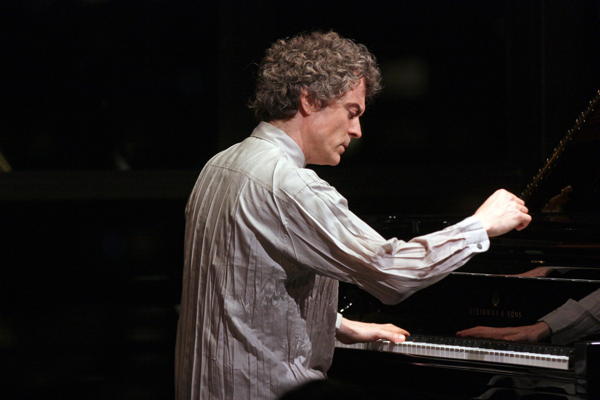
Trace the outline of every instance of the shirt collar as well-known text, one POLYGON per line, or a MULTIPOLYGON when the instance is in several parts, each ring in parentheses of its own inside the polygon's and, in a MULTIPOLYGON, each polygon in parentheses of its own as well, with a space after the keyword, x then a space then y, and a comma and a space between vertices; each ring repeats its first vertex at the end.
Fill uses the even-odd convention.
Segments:
POLYGON ((297 166, 301 168, 305 167, 305 157, 301 149, 298 145, 287 133, 271 124, 265 122, 261 122, 254 130, 251 135, 251 136, 268 141, 272 143, 284 151, 297 166))

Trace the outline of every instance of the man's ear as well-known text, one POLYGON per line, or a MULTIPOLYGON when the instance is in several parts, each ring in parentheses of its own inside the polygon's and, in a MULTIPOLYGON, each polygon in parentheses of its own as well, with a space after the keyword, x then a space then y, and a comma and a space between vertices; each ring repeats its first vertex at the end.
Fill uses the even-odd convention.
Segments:
POLYGON ((309 115, 313 113, 319 109, 310 101, 307 90, 304 88, 302 88, 300 93, 299 110, 300 113, 305 116, 309 115))

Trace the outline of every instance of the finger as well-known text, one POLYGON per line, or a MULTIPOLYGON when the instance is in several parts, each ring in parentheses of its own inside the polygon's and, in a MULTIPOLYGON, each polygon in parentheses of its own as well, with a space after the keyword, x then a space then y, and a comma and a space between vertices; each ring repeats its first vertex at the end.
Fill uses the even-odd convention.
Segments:
POLYGON ((393 332, 399 334, 406 336, 410 336, 410 334, 407 330, 397 327, 396 326, 394 330, 393 328, 393 332))
POLYGON ((532 217, 526 214, 527 215, 523 215, 522 220, 522 221, 515 229, 519 231, 524 229, 528 226, 532 219, 532 217))
POLYGON ((481 331, 479 332, 473 332, 467 335, 464 336, 469 337, 473 337, 485 339, 501 339, 502 335, 498 333, 487 331, 481 331))
POLYGON ((488 327, 476 327, 465 330, 457 332, 457 336, 462 337, 473 337, 491 339, 497 339, 501 338, 503 334, 501 330, 488 327))
POLYGON ((460 331, 455 334, 459 337, 485 337, 485 335, 482 331, 472 330, 466 330, 464 331, 460 331))
POLYGON ((471 336, 478 335, 476 334, 482 330, 478 327, 474 327, 476 328, 472 328, 466 329, 456 332, 456 335, 459 336, 463 337, 466 336, 471 336))
POLYGON ((384 329, 388 329, 393 332, 398 333, 399 333, 406 336, 410 336, 410 333, 406 330, 390 323, 388 323, 383 325, 384 329))
POLYGON ((376 339, 381 339, 390 341, 396 343, 400 343, 405 341, 406 340, 406 336, 404 334, 390 331, 390 330, 381 329, 378 333, 378 338, 376 339))
POLYGON ((481 336, 485 334, 481 331, 475 330, 467 330, 463 331, 460 331, 455 334, 460 337, 483 337, 481 336))
POLYGON ((406 336, 402 334, 398 333, 399 334, 394 334, 393 338, 391 340, 395 343, 401 343, 405 341, 406 340, 406 336))
POLYGON ((523 339, 522 335, 516 334, 510 334, 512 335, 507 335, 501 338, 504 340, 511 341, 520 341, 523 339))
POLYGON ((390 335, 391 339, 387 339, 398 343, 403 341, 407 338, 405 337, 411 335, 405 330, 396 326, 392 325, 392 327, 388 329, 384 329, 388 335, 390 335))

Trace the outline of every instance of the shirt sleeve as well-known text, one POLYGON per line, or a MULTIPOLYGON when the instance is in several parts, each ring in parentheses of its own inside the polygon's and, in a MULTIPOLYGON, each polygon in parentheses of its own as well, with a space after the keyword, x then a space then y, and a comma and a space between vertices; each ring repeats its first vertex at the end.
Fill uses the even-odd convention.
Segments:
POLYGON ((342 322, 343 317, 341 313, 338 312, 336 316, 336 320, 335 325, 336 330, 340 329, 342 322))
POLYGON ((600 288, 578 301, 570 299, 564 304, 543 317, 539 320, 548 324, 552 332, 552 342, 558 344, 564 344, 571 343, 583 337, 595 334, 600 333, 600 288))
POLYGON ((463 265, 476 254, 486 251, 489 247, 489 239, 480 221, 475 217, 470 217, 443 230, 406 241, 396 238, 385 239, 349 210, 346 199, 333 188, 311 172, 300 174, 304 184, 295 192, 285 194, 289 197, 279 207, 282 212, 291 257, 319 273, 340 280, 356 284, 385 303, 391 304, 399 302, 418 290, 439 281, 449 273, 463 265))

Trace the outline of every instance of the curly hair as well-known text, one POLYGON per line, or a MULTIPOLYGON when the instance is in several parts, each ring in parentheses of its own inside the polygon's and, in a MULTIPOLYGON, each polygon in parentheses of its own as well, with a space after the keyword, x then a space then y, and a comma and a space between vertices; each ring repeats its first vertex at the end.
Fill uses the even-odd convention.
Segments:
POLYGON ((301 34, 291 38, 278 40, 269 48, 259 65, 254 99, 250 101, 249 106, 259 121, 287 120, 294 116, 298 109, 301 90, 306 89, 310 103, 320 108, 325 107, 352 89, 364 78, 366 89, 366 98, 370 99, 381 90, 381 73, 375 58, 364 45, 342 37, 334 31, 324 33, 316 32, 301 34))

